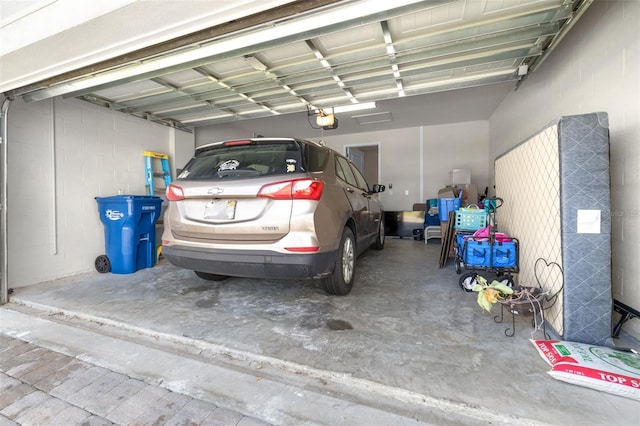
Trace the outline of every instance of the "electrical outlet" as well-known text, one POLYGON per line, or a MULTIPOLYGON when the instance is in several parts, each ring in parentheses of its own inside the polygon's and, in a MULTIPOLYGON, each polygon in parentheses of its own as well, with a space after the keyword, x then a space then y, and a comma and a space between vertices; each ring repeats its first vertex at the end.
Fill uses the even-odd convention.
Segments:
POLYGON ((409 194, 409 190, 405 190, 404 192, 405 196, 408 196, 409 194))

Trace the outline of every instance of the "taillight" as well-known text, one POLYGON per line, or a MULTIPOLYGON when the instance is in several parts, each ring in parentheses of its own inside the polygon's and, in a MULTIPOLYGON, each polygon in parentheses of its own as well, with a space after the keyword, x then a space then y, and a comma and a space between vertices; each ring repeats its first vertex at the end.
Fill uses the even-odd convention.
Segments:
POLYGON ((299 179, 297 180, 285 181, 264 185, 258 193, 258 197, 263 197, 275 199, 300 199, 319 200, 322 194, 324 185, 322 181, 311 179, 299 179))
POLYGON ((169 201, 177 201, 184 200, 184 192, 182 188, 174 184, 171 184, 167 187, 166 192, 166 199, 169 201))
POLYGON ((252 142, 249 140, 238 140, 234 141, 228 141, 223 144, 223 145, 228 147, 229 146, 250 145, 249 144, 252 142))

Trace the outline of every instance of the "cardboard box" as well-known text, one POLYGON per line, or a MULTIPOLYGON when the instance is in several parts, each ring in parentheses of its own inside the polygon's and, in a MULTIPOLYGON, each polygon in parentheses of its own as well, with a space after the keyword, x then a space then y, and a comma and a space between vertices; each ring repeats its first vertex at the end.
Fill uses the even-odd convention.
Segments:
POLYGON ((414 211, 427 211, 426 204, 427 203, 414 203, 412 209, 414 211))
POLYGON ((464 207, 469 205, 478 203, 478 199, 477 184, 470 184, 468 185, 464 185, 459 188, 463 191, 462 202, 462 206, 464 207))
POLYGON ((447 187, 439 189, 438 194, 438 198, 456 198, 457 196, 455 190, 452 186, 447 186, 447 187))

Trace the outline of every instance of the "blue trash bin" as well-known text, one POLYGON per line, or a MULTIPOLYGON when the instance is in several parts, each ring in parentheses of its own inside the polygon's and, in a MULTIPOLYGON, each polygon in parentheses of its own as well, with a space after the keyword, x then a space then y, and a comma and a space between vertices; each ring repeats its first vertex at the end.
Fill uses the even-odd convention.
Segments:
POLYGON ((95 266, 99 272, 111 272, 117 274, 124 274, 133 273, 140 269, 153 267, 157 257, 155 224, 161 213, 162 198, 154 196, 119 195, 108 197, 96 197, 101 222, 104 224, 106 255, 96 257, 95 266))

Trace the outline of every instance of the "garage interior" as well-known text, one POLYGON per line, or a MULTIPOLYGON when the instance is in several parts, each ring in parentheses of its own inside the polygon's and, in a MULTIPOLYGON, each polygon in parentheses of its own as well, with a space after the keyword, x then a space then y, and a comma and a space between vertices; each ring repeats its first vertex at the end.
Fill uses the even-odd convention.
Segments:
MULTIPOLYGON (((213 284, 163 262, 130 275, 98 274, 93 260, 104 251, 103 227, 98 217, 95 197, 146 193, 143 151, 168 153, 173 174, 188 161, 197 145, 219 140, 258 136, 291 136, 320 141, 344 154, 348 148, 378 153, 371 175, 389 188, 379 196, 388 211, 408 211, 448 186, 451 169, 468 169, 479 192, 495 185, 494 160, 560 116, 605 111, 609 116, 611 172, 611 266, 611 295, 630 306, 640 307, 640 288, 634 279, 638 272, 638 199, 637 142, 640 138, 640 36, 640 7, 637 1, 402 1, 391 4, 369 1, 248 1, 232 6, 219 2, 163 2, 119 1, 78 23, 63 22, 56 33, 10 38, 14 31, 30 29, 44 13, 64 12, 65 2, 25 2, 15 9, 2 2, 2 40, 18 40, 0 56, 2 89, 2 240, 0 328, 40 343, 179 392, 196 395, 273 424, 487 424, 632 423, 640 414, 633 400, 552 380, 528 339, 543 337, 528 318, 518 318, 515 336, 505 336, 507 327, 479 308, 473 295, 460 290, 452 262, 439 268, 440 243, 389 236, 383 252, 367 251, 358 261, 355 288, 347 297, 329 297, 316 283, 239 279, 213 284), (316 123, 317 112, 336 109, 337 129, 324 129, 316 123), (342 112, 337 108, 373 103, 371 109, 342 112)), ((639 348, 640 322, 634 319, 625 323, 617 345, 639 348)))

